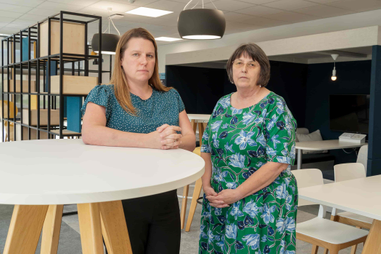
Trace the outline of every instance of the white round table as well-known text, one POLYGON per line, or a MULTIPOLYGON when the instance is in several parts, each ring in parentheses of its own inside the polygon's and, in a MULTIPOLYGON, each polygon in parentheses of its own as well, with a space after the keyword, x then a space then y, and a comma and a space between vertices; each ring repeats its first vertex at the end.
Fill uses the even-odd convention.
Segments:
POLYGON ((42 249, 46 246, 58 245, 58 239, 53 239, 59 231, 58 220, 62 214, 63 204, 78 204, 78 211, 83 253, 103 253, 102 240, 102 234, 108 249, 114 251, 109 253, 131 253, 121 202, 119 200, 139 197, 161 193, 182 187, 200 178, 204 171, 204 160, 191 152, 180 149, 172 150, 94 146, 86 145, 80 140, 36 140, 5 143, 0 143, 0 179, 4 179, 0 185, 0 204, 16 204, 14 211, 5 247, 4 254, 13 253, 34 253, 43 224, 44 226, 42 249))
POLYGON ((195 120, 197 122, 208 123, 209 120, 211 115, 209 114, 187 114, 189 119, 191 120, 195 120))

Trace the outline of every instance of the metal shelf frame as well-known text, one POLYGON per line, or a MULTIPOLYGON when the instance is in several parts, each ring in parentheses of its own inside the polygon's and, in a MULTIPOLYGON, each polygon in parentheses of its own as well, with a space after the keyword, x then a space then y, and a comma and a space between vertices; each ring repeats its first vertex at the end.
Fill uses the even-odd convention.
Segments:
MULTIPOLYGON (((37 131, 37 139, 40 139, 40 132, 44 132, 48 133, 48 139, 67 136, 79 136, 82 134, 65 131, 64 120, 64 96, 80 96, 78 95, 63 95, 63 76, 65 72, 71 71, 71 75, 78 75, 89 76, 89 73, 98 73, 98 84, 102 83, 102 62, 102 56, 101 51, 98 56, 89 55, 88 36, 88 24, 94 22, 98 22, 99 34, 102 35, 102 17, 93 15, 63 11, 60 13, 50 16, 39 22, 1 40, 1 78, 2 84, 1 94, 2 108, 1 117, 7 113, 8 118, 2 117, 1 120, 3 142, 10 141, 10 134, 5 141, 5 124, 7 121, 7 133, 10 133, 10 128, 13 128, 13 140, 16 140, 16 125, 20 125, 28 128, 28 134, 26 138, 21 130, 21 140, 31 139, 31 130, 37 131), (63 36, 64 22, 85 24, 85 39, 84 50, 85 54, 71 54, 63 52, 63 36), (23 123, 24 96, 28 97, 28 115, 31 116, 31 96, 37 96, 37 126, 31 126, 31 117, 28 117, 28 123, 23 123), (60 25, 60 31, 59 54, 51 54, 51 20, 59 21, 60 25), (41 57, 40 54, 41 32, 40 25, 47 21, 48 23, 48 55, 41 57), (52 61, 57 61, 57 75, 59 75, 59 94, 51 94, 51 69, 52 61), (19 97, 20 101, 20 121, 16 118, 16 114, 9 118, 11 110, 9 106, 5 113, 5 101, 13 101, 13 112, 16 113, 16 102, 19 97), (56 109, 57 101, 59 102, 59 126, 51 125, 51 110, 56 109), (41 105, 43 109, 47 109, 47 125, 43 127, 40 123, 40 117, 41 105), (28 60, 23 60, 23 38, 28 37, 28 60), (89 60, 98 59, 98 70, 89 70, 89 60), (31 86, 32 70, 36 78, 36 92, 31 92, 31 86), (28 86, 28 92, 23 92, 23 76, 27 74, 28 86), (36 58, 31 58, 31 44, 36 42, 36 58), (20 54, 19 60, 17 63, 16 54, 16 46, 19 46, 20 54), (20 92, 16 92, 16 79, 20 83, 20 92), (72 63, 72 68, 64 68, 65 63, 72 63), (13 80, 13 92, 10 92, 10 80, 13 80), (4 91, 4 80, 6 79, 7 92, 4 91), (45 90, 46 86, 46 76, 48 80, 47 92, 45 90), (75 63, 78 63, 78 68, 75 68, 75 63), (41 77, 43 77, 43 81, 41 85, 41 77), (81 69, 81 62, 84 63, 81 69), (89 19, 86 21, 79 19, 89 19)), ((100 48, 102 45, 101 36, 98 41, 100 48)), ((109 72, 111 77, 111 67, 109 72)))

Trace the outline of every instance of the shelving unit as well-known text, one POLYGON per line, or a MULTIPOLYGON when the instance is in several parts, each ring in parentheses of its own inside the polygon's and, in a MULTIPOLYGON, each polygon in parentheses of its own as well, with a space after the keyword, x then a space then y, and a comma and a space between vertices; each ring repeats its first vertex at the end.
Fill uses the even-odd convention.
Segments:
MULTIPOLYGON (((102 83, 102 54, 95 56, 89 54, 89 47, 87 43, 88 25, 93 22, 99 22, 99 33, 102 34, 102 17, 64 11, 49 17, 29 27, 2 40, 1 63, 1 83, 2 81, 0 111, 2 137, 3 141, 48 138, 48 139, 81 136, 80 131, 73 131, 64 126, 65 116, 65 107, 77 106, 81 104, 83 99, 94 86, 102 83), (5 108, 6 101, 13 101, 13 112, 16 112, 16 102, 20 102, 19 108, 20 116, 12 115, 9 107, 5 108), (89 61, 98 59, 98 71, 89 70, 89 61), (20 49, 20 56, 16 57, 16 48, 20 49), (95 73, 96 77, 89 77, 89 73, 95 73), (9 136, 5 139, 5 127, 9 136), (34 57, 31 57, 32 46, 34 50, 34 57), (72 102, 65 104, 65 98, 72 102), (86 85, 82 85, 84 78, 86 85), (89 84, 88 80, 94 83, 89 84), (53 77, 54 72, 57 76, 53 77)), ((80 128, 80 112, 76 112, 75 117, 79 117, 79 130, 80 128)), ((99 46, 103 42, 99 38, 99 46)), ((70 114, 67 118, 69 126, 70 114)))

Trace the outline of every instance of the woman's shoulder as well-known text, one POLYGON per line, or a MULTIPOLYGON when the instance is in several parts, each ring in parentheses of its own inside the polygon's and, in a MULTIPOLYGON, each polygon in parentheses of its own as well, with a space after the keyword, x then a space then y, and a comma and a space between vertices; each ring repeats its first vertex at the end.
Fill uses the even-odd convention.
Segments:
POLYGON ((93 88, 91 92, 91 93, 102 94, 108 95, 110 94, 114 94, 114 85, 110 84, 101 84, 103 85, 98 85, 93 88))
POLYGON ((261 104, 262 109, 264 106, 273 107, 283 107, 287 104, 286 103, 283 97, 279 95, 272 91, 270 91, 270 92, 266 98, 261 104))
POLYGON ((217 101, 216 105, 220 105, 224 108, 228 107, 230 104, 231 95, 234 93, 230 93, 228 94, 223 96, 217 101))

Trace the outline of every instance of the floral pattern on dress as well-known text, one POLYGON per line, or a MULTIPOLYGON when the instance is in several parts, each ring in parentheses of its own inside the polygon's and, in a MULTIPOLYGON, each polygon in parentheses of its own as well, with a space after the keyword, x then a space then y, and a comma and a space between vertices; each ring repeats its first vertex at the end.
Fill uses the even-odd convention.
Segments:
MULTIPOLYGON (((272 92, 255 105, 242 109, 236 109, 230 103, 231 94, 224 96, 219 100, 214 109, 203 136, 201 152, 211 153, 212 167, 211 186, 217 193, 225 189, 235 189, 267 162, 275 162, 293 164, 295 159, 295 141, 296 121, 287 106, 283 98, 272 92)), ((287 254, 295 254, 296 235, 295 230, 298 197, 296 181, 290 170, 290 165, 270 185, 249 196, 232 204, 226 208, 218 208, 212 207, 204 196, 200 231, 199 253, 208 253, 217 254, 224 253, 287 254)))

